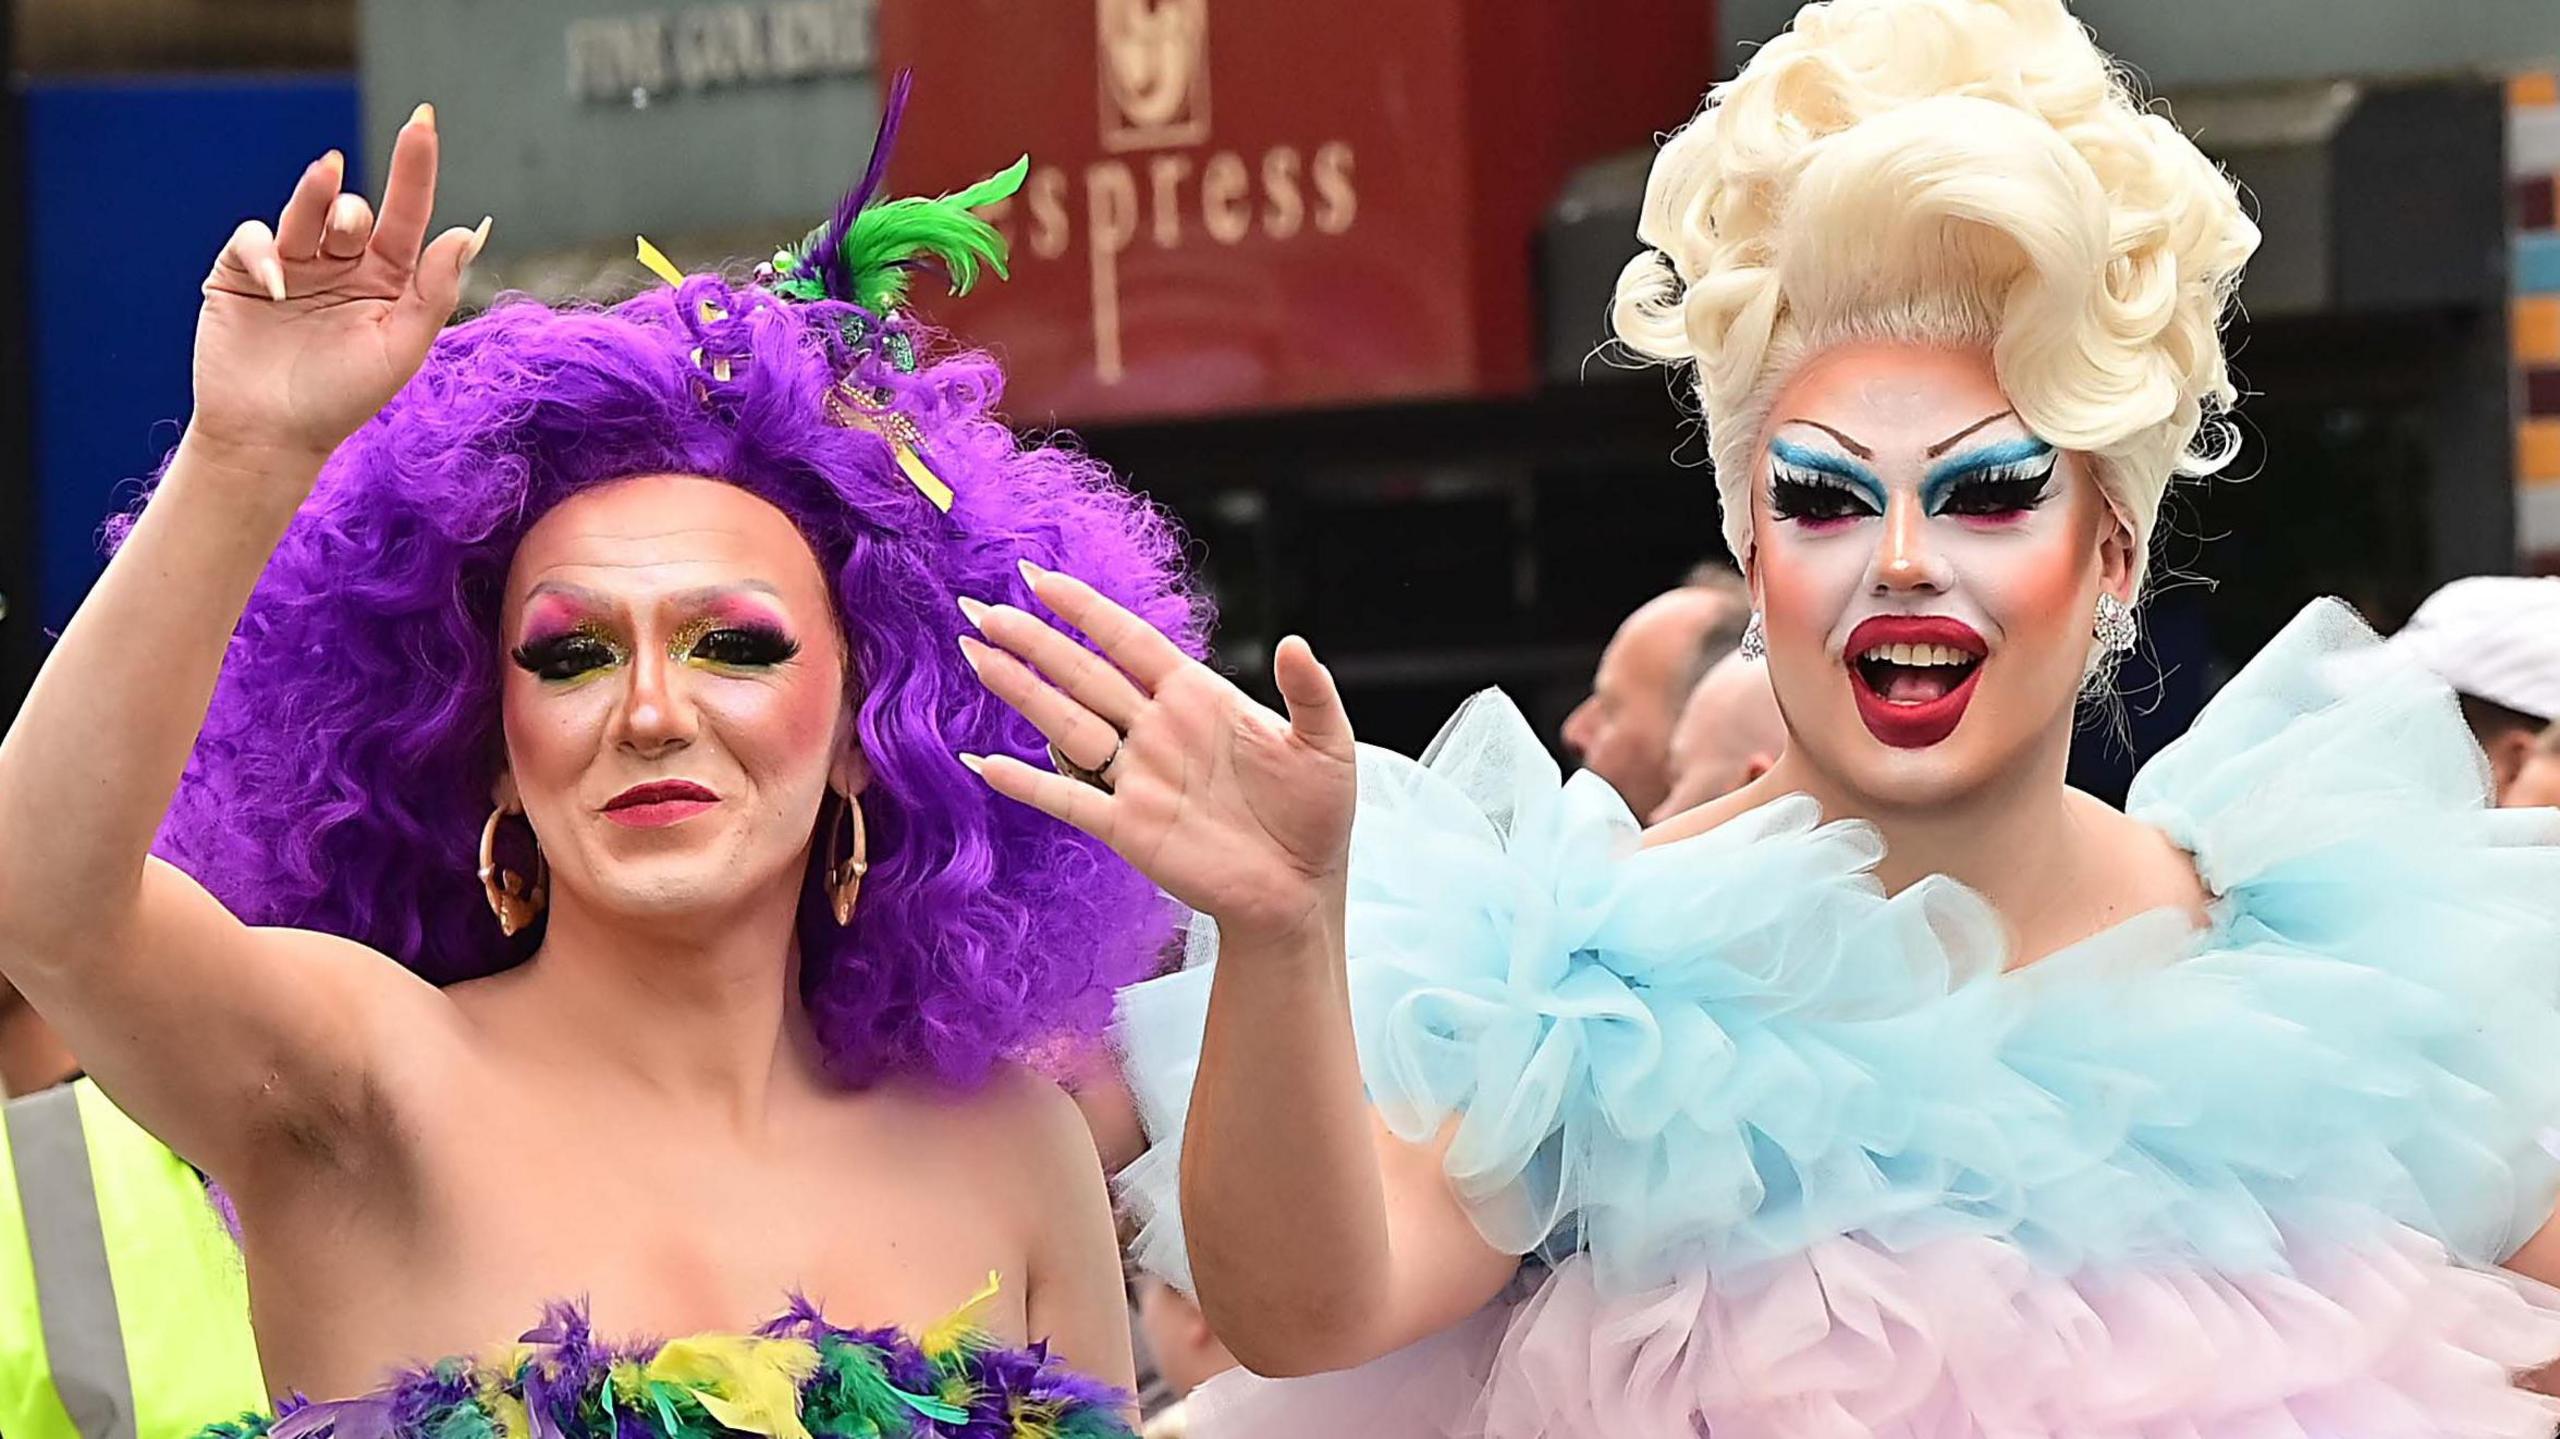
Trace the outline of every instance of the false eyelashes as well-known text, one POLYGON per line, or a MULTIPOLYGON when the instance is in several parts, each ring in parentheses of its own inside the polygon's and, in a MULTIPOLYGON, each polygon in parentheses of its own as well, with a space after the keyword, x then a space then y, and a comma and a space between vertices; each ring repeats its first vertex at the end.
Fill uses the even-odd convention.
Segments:
MULTIPOLYGON (((777 626, 754 622, 700 620, 679 630, 669 645, 670 658, 723 668, 738 669, 770 668, 788 662, 800 653, 799 643, 777 626)), ((540 679, 555 682, 571 681, 624 660, 626 650, 598 625, 591 621, 559 633, 527 640, 510 653, 515 665, 540 679)))

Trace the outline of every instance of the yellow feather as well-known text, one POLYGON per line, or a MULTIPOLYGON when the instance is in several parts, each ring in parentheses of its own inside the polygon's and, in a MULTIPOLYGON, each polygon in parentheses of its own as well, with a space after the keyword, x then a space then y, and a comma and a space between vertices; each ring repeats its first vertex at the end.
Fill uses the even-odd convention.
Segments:
POLYGON ((636 1361, 622 1360, 612 1364, 607 1373, 613 1392, 620 1404, 635 1406, 642 1402, 641 1397, 645 1392, 645 1376, 640 1365, 636 1361))
POLYGON ((991 1270, 984 1286, 957 1310, 928 1329, 920 1340, 920 1346, 930 1358, 940 1360, 974 1340, 982 1341, 987 1337, 971 1316, 1001 1292, 1000 1273, 991 1270))
POLYGON ((815 1374, 820 1362, 816 1348, 806 1341, 730 1335, 705 1335, 666 1343, 646 1367, 645 1378, 687 1388, 714 1419, 733 1431, 776 1439, 811 1439, 799 1415, 799 1384, 815 1374))
POLYGON ((1064 1407, 1053 1401, 1031 1401, 1020 1403, 1011 1416, 1011 1439, 1052 1439, 1058 1422, 1064 1407))
POLYGON ((534 1432, 529 1412, 524 1402, 516 1396, 500 1391, 482 1395, 482 1403, 495 1421, 504 1439, 532 1439, 534 1432))

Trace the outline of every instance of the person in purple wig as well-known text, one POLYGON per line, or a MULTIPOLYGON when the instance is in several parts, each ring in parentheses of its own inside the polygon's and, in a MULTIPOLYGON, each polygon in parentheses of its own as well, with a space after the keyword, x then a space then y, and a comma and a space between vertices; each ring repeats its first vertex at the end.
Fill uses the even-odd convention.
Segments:
MULTIPOLYGON (((1020 169, 945 201, 879 201, 879 164, 832 221, 747 281, 700 273, 605 309, 515 299, 446 330, 488 226, 427 237, 439 140, 425 105, 399 133, 380 215, 341 188, 335 152, 307 168, 274 227, 244 223, 205 284, 190 426, 0 748, 0 968, 69 1037, 116 1100, 235 1197, 266 1373, 280 1391, 353 1396, 399 1363, 509 1340, 555 1299, 592 1304, 536 1333, 739 1333, 798 1293, 790 1324, 670 1353, 671 1390, 615 1394, 599 1349, 554 1338, 491 1383, 533 1407, 536 1430, 665 1433, 732 1422, 775 1373, 814 1396, 930 1359, 940 1395, 861 1390, 915 1424, 1044 1423, 1014 1433, 1114 1433, 1132 1365, 1109 1201, 1076 1108, 1024 1059, 1094 1034, 1170 932, 1169 902, 1098 840, 987 793, 958 756, 1043 754, 1042 736, 972 678, 962 596, 1032 601, 1032 575, 1066 564, 1196 652, 1208 620, 1167 519, 1077 453, 1020 443, 991 413, 1003 378, 987 356, 938 346, 896 307, 906 276, 933 261, 962 289, 1003 247, 967 207, 1005 193, 1020 169), (976 1294, 964 1325, 931 1326, 976 1294)), ((326 1405, 286 1419, 300 1431, 365 1426, 326 1405)), ((878 1425, 837 1391, 829 1423, 878 1425)), ((422 1397, 364 1412, 419 1417, 422 1397)))

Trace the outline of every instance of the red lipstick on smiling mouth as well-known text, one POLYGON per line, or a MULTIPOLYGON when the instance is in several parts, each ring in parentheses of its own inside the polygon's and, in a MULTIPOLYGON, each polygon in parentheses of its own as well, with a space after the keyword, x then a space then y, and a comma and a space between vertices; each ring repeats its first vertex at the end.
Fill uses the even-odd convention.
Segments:
POLYGON ((719 802, 718 794, 691 781, 671 780, 636 785, 616 796, 603 807, 607 819, 634 828, 654 828, 672 825, 702 812, 719 802))
POLYGON ((1969 705, 1988 646, 1976 630, 1960 621, 1944 617, 1894 616, 1870 618, 1852 629, 1843 655, 1860 717, 1877 740, 1894 748, 1923 748, 1941 742, 1955 730, 1969 705))

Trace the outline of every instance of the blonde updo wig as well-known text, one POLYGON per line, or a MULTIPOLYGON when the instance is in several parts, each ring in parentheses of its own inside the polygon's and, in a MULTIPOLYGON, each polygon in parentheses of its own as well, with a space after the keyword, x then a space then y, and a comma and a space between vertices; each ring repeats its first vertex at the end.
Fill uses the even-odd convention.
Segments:
POLYGON ((2136 539, 2139 566, 2170 476, 2208 474, 2229 460, 2234 438, 2219 417, 2236 398, 2220 344, 2219 320, 2258 237, 2231 182, 2164 118, 2138 109, 2129 87, 2060 0, 1832 0, 1807 7, 1663 147, 1650 173, 1638 236, 1649 247, 1620 276, 1613 322, 1633 350, 1666 363, 1694 362, 1724 512, 1725 539, 1738 560, 1750 562, 1749 479, 1772 397, 1801 363, 1842 342, 1893 340, 1990 349, 2000 383, 2024 422, 2052 445, 2091 454, 2100 487, 2136 539))

